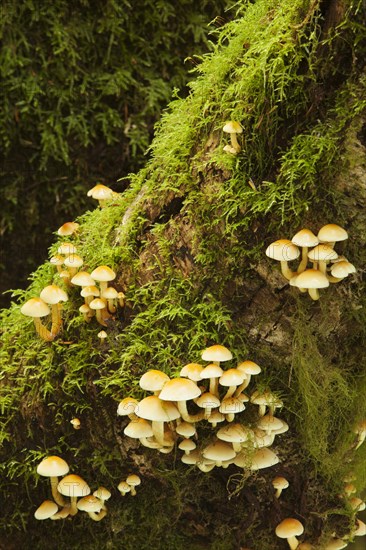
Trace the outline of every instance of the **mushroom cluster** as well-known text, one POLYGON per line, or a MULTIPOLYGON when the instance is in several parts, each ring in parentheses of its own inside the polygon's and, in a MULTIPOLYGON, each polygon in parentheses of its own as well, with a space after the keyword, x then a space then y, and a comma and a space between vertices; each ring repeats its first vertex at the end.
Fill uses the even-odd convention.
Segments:
POLYGON ((42 520, 49 519, 56 520, 63 519, 77 514, 79 510, 87 512, 90 518, 95 521, 100 521, 106 516, 107 512, 105 501, 109 499, 111 495, 110 491, 103 487, 99 487, 91 496, 91 490, 87 482, 77 475, 73 474, 69 474, 69 466, 66 461, 57 456, 48 456, 37 466, 37 473, 42 476, 49 477, 51 485, 52 496, 54 500, 46 500, 39 506, 34 515, 37 520, 42 520), (64 477, 59 481, 60 475, 64 477), (64 499, 68 496, 69 500, 64 499))
POLYGON ((153 393, 139 401, 132 397, 126 397, 118 404, 117 415, 128 417, 130 421, 123 431, 126 436, 140 440, 141 444, 164 453, 170 453, 176 445, 183 452, 182 463, 196 465, 202 472, 209 472, 215 467, 227 467, 231 464, 251 470, 256 470, 269 467, 279 462, 277 455, 268 448, 273 444, 275 436, 288 431, 288 425, 274 415, 276 408, 282 407, 282 401, 268 390, 263 392, 255 391, 250 396, 244 393, 250 383, 251 377, 259 374, 262 370, 255 362, 247 360, 240 362, 235 368, 223 369, 221 364, 232 359, 232 354, 226 347, 217 344, 205 349, 201 358, 209 364, 189 363, 182 368, 179 377, 171 379, 163 372, 158 370, 150 370, 143 374, 139 382, 141 389, 153 393), (214 437, 199 448, 197 444, 197 425, 200 422, 215 429, 219 423, 223 425, 216 432, 214 437), (246 408, 246 404, 257 407, 250 425, 245 424, 237 418, 246 408))
POLYGON ((68 297, 65 291, 56 285, 52 284, 44 288, 41 292, 39 297, 32 298, 25 302, 21 308, 21 313, 26 316, 32 317, 33 319, 36 331, 43 340, 48 341, 53 341, 55 337, 59 334, 62 328, 62 320, 61 316, 62 306, 61 302, 67 301, 68 297), (48 318, 51 314, 51 328, 49 329, 41 320, 41 318, 48 318))
POLYGON ((141 480, 139 476, 135 474, 130 474, 126 479, 121 481, 117 487, 120 492, 122 496, 124 496, 129 493, 130 493, 131 496, 136 496, 136 487, 140 485, 141 484, 141 480))
POLYGON ((266 255, 270 258, 280 262, 282 275, 289 281, 291 286, 295 286, 302 292, 308 292, 313 301, 319 299, 319 289, 328 287, 330 283, 339 283, 351 273, 356 272, 356 268, 343 256, 339 256, 334 247, 337 243, 347 239, 348 235, 345 229, 335 224, 327 224, 320 229, 317 236, 309 229, 301 229, 291 240, 285 239, 280 239, 270 244, 266 250, 266 255), (298 259, 301 254, 301 259, 296 271, 292 271, 287 263, 298 259), (311 266, 307 267, 310 262, 311 266))

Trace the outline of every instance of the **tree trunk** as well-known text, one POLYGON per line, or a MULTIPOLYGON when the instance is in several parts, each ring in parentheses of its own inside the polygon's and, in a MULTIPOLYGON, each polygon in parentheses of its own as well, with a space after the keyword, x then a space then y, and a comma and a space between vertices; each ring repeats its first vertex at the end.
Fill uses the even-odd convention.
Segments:
MULTIPOLYGON (((45 454, 60 454, 95 490, 100 483, 113 490, 107 515, 99 524, 88 525, 75 516, 63 547, 83 548, 86 529, 92 533, 94 548, 211 548, 267 550, 287 548, 287 541, 275 537, 276 526, 287 516, 301 521, 306 531, 298 538, 320 549, 332 538, 350 537, 356 519, 344 490, 344 478, 352 472, 358 497, 365 486, 363 467, 366 444, 357 447, 356 424, 366 418, 364 345, 366 336, 364 283, 361 276, 366 257, 366 146, 364 9, 361 2, 346 1, 262 0, 240 3, 236 20, 219 30, 216 51, 203 58, 189 98, 173 102, 163 118, 152 146, 152 158, 141 172, 131 177, 131 187, 107 206, 84 215, 75 243, 90 272, 101 263, 117 269, 115 287, 126 294, 126 306, 107 320, 107 343, 97 344, 98 323, 83 323, 77 312, 82 302, 76 290, 71 288, 62 337, 52 343, 41 343, 21 316, 17 305, 4 313, 4 427, 5 502, 10 547, 58 547, 63 521, 38 523, 26 512, 24 482, 35 509, 44 494, 43 483, 34 488, 34 466, 45 454), (140 399, 146 395, 138 386, 138 379, 149 369, 160 369, 173 378, 186 363, 201 362, 201 350, 216 343, 227 346, 233 354, 230 368, 247 359, 258 363, 263 371, 252 378, 246 392, 270 390, 285 404, 276 415, 289 424, 289 431, 277 436, 271 448, 279 457, 279 464, 258 471, 231 465, 226 469, 217 467, 207 473, 181 463, 181 450, 163 454, 122 434, 128 421, 116 416, 117 403, 129 395, 140 399), (350 238, 334 247, 357 267, 357 273, 320 291, 318 302, 288 284, 275 261, 266 257, 265 249, 277 239, 289 239, 303 227, 315 232, 330 222, 346 228, 350 238), (242 127, 237 155, 222 150, 231 139, 221 130, 227 120, 239 121, 242 127), (120 497, 114 487, 130 473, 139 473, 142 480, 135 497, 120 497), (277 499, 271 481, 277 476, 288 478, 289 486, 277 499), (28 533, 16 533, 15 518, 22 514, 28 533), (75 416, 81 419, 81 429, 75 432, 69 422, 75 416), (17 495, 9 496, 16 485, 17 495)), ((46 263, 36 274, 26 297, 35 296, 54 276, 46 263)), ((204 421, 197 423, 197 446, 207 446, 218 429, 204 421)), ((254 429, 258 419, 256 407, 250 402, 235 420, 254 429)))

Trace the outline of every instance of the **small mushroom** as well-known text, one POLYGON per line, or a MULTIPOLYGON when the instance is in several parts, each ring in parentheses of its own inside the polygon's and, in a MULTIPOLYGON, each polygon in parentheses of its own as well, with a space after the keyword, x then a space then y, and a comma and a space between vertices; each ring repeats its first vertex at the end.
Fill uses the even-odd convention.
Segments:
POLYGON ((297 273, 300 273, 306 270, 308 259, 308 251, 310 247, 314 247, 318 245, 319 241, 318 237, 314 235, 314 233, 310 230, 305 228, 296 233, 291 242, 297 246, 302 248, 302 259, 297 269, 297 273))
POLYGON ((65 502, 57 488, 58 486, 58 477, 67 474, 69 470, 69 467, 66 461, 59 457, 54 455, 45 458, 41 462, 37 467, 37 473, 42 476, 51 478, 50 480, 52 495, 56 503, 60 506, 65 506, 65 502))
POLYGON ((279 476, 277 476, 272 480, 272 484, 275 490, 276 490, 275 497, 279 498, 283 490, 289 487, 289 483, 287 479, 283 477, 279 476))
POLYGON ((79 224, 75 222, 65 222, 57 231, 58 235, 63 236, 70 236, 76 233, 79 227, 79 224))
POLYGON ((90 518, 94 521, 100 521, 104 518, 107 513, 106 508, 103 508, 103 503, 100 499, 93 495, 89 495, 80 499, 77 503, 77 509, 86 512, 90 518))
POLYGON ((241 134, 243 131, 243 129, 240 123, 236 121, 230 121, 226 122, 223 128, 223 132, 228 133, 229 133, 231 142, 231 147, 235 150, 235 154, 240 152, 241 151, 241 147, 237 139, 237 134, 241 134))
POLYGON ((366 437, 366 419, 358 422, 354 428, 353 431, 357 436, 357 440, 356 444, 355 449, 356 450, 361 446, 364 441, 366 437))
POLYGON ((32 317, 35 327, 36 331, 41 338, 46 341, 53 341, 55 336, 51 333, 41 321, 40 318, 49 315, 51 312, 47 304, 40 298, 30 298, 21 308, 21 313, 26 316, 32 317))
POLYGON ((136 494, 136 487, 141 484, 141 480, 140 477, 135 474, 131 474, 126 478, 126 482, 131 488, 131 496, 135 496, 136 494))
POLYGON ((124 496, 131 491, 131 486, 126 483, 126 481, 121 481, 117 487, 120 492, 122 496, 124 496))
POLYGON ((291 280, 290 283, 291 286, 295 286, 301 289, 302 288, 307 289, 309 294, 311 298, 315 301, 319 299, 319 294, 318 289, 325 288, 329 287, 329 281, 325 274, 315 269, 308 269, 298 275, 291 280))
POLYGON ((62 478, 57 487, 58 492, 65 496, 70 497, 70 515, 76 515, 78 511, 77 504, 77 497, 83 497, 89 495, 91 491, 89 485, 79 476, 74 474, 70 474, 62 478))
POLYGON ((43 520, 48 519, 52 516, 55 515, 58 511, 58 507, 56 503, 52 501, 49 500, 45 500, 37 509, 34 514, 35 519, 39 520, 43 520))
POLYGON ((192 380, 178 377, 170 380, 165 384, 159 396, 160 399, 164 401, 172 401, 176 402, 179 413, 186 422, 195 422, 201 420, 205 413, 200 413, 196 415, 190 415, 187 409, 187 401, 197 397, 201 394, 201 390, 198 387, 192 380))
POLYGON ((73 418, 70 422, 75 430, 79 430, 81 427, 81 423, 79 419, 80 418, 73 418))
POLYGON ((106 205, 107 201, 111 200, 113 198, 118 194, 106 186, 102 184, 97 184, 87 192, 87 196, 99 201, 99 205, 102 209, 106 205))
POLYGON ((275 531, 277 536, 283 539, 287 539, 287 541, 291 550, 296 550, 299 544, 299 542, 296 537, 301 535, 304 531, 304 528, 300 521, 294 518, 286 518, 277 526, 275 531))
POLYGON ((99 298, 96 298, 90 302, 89 307, 96 312, 96 318, 99 324, 105 327, 107 327, 107 325, 105 321, 106 319, 106 313, 107 311, 106 304, 103 300, 99 298))
POLYGON ((116 278, 116 273, 108 266, 103 265, 98 267, 92 271, 91 276, 94 280, 99 282, 101 296, 106 289, 107 289, 108 283, 116 278))
POLYGON ((288 239, 280 239, 270 244, 266 249, 265 254, 270 258, 280 262, 281 266, 281 271, 283 275, 287 280, 291 280, 295 275, 296 273, 291 270, 288 265, 288 262, 294 260, 298 258, 300 254, 299 248, 288 239))
POLYGON ((61 311, 62 307, 61 302, 64 302, 68 300, 68 297, 65 291, 56 285, 52 284, 52 285, 47 286, 42 290, 40 294, 40 298, 46 303, 51 306, 52 324, 51 329, 51 333, 54 337, 58 335, 62 327, 62 322, 61 311))
POLYGON ((333 247, 336 243, 348 239, 347 231, 340 226, 336 224, 327 224, 320 229, 318 233, 318 238, 320 242, 325 242, 329 246, 333 247))

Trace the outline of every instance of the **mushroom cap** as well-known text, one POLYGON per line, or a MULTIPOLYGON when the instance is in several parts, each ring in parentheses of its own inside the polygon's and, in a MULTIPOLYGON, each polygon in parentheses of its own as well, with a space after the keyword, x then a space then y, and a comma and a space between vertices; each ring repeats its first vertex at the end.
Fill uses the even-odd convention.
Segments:
POLYGON ((292 239, 292 243, 298 246, 303 247, 313 247, 319 244, 319 240, 318 238, 311 230, 304 228, 295 234, 295 235, 292 239))
POLYGON ((221 377, 224 371, 221 367, 215 364, 208 364, 201 372, 201 379, 217 378, 221 377))
POLYGON ((201 356, 203 360, 208 361, 215 361, 222 362, 227 361, 232 359, 232 354, 229 349, 222 345, 216 344, 207 348, 203 351, 201 356))
POLYGON ((51 313, 48 306, 42 299, 37 297, 38 298, 32 298, 25 303, 21 308, 20 312, 24 315, 37 318, 43 317, 48 315, 51 313))
POLYGON ((106 308, 106 302, 105 302, 100 298, 96 298, 92 300, 89 305, 90 308, 96 310, 101 310, 106 308))
POLYGON ((261 368, 254 362, 249 360, 245 360, 245 361, 239 363, 236 368, 242 372, 246 374, 255 375, 259 374, 261 372, 261 368))
POLYGON ((318 237, 319 241, 326 242, 336 242, 346 240, 348 237, 347 231, 340 226, 335 224, 327 224, 320 229, 318 233, 318 237))
POLYGON ((80 419, 76 418, 74 418, 70 420, 70 422, 74 428, 75 429, 80 429, 81 425, 80 419))
POLYGON ((97 337, 102 340, 106 339, 108 336, 108 335, 104 330, 100 330, 102 331, 98 332, 97 337))
POLYGON ((287 479, 283 477, 279 476, 277 476, 272 480, 272 484, 275 489, 285 489, 289 487, 289 483, 287 479))
POLYGON ((331 247, 326 244, 319 244, 308 253, 308 258, 312 261, 325 261, 327 262, 332 260, 337 259, 338 255, 336 251, 331 247))
POLYGON ((77 286, 90 287, 91 287, 95 286, 95 282, 94 280, 88 272, 84 271, 80 271, 72 277, 71 282, 73 284, 77 286))
POLYGON ((47 286, 42 290, 40 294, 40 298, 45 302, 52 305, 59 303, 61 301, 67 301, 68 297, 65 291, 53 283, 52 285, 47 286))
POLYGON ((138 417, 153 421, 168 422, 180 418, 180 414, 178 410, 174 404, 169 401, 162 401, 159 397, 155 396, 150 396, 145 398, 139 402, 135 412, 138 417))
POLYGON ((177 425, 176 430, 175 430, 177 434, 182 436, 185 438, 193 437, 195 435, 196 431, 195 427, 190 423, 184 421, 177 425))
POLYGON ((79 476, 74 474, 70 474, 62 478, 57 487, 58 492, 65 496, 72 497, 82 497, 87 495, 91 492, 90 488, 86 482, 79 476))
POLYGON ((257 427, 265 431, 269 431, 271 432, 282 428, 283 424, 282 420, 276 417, 267 414, 267 415, 261 417, 257 423, 257 427))
POLYGON ((235 386, 241 384, 246 377, 245 373, 238 369, 233 368, 223 372, 223 374, 219 380, 220 385, 227 387, 230 386, 235 386))
POLYGON ((213 411, 215 412, 211 412, 211 413, 208 419, 207 419, 209 423, 220 423, 224 421, 225 421, 225 415, 218 411, 213 411))
POLYGON ((179 448, 180 449, 186 452, 187 451, 191 451, 195 449, 196 447, 196 443, 193 441, 187 438, 183 440, 182 440, 178 446, 179 448))
POLYGON ((279 239, 268 246, 265 253, 268 257, 277 261, 290 261, 294 260, 299 257, 300 253, 299 248, 288 239, 279 239))
MULTIPOLYGON (((87 285, 89 286, 80 285, 83 286, 82 291, 81 289, 80 294, 82 297, 86 297, 93 296, 98 297, 100 294, 99 290, 94 284, 92 285, 87 285)), ((81 273, 83 272, 79 272, 75 277, 81 273)))
POLYGON ((153 437, 153 432, 151 424, 146 420, 142 418, 138 418, 137 420, 133 420, 126 426, 124 430, 124 434, 129 437, 137 439, 149 437, 153 437))
POLYGON ((203 460, 201 452, 197 449, 195 449, 188 454, 190 455, 185 454, 181 457, 181 461, 186 464, 190 465, 194 465, 203 460))
POLYGON ((80 255, 75 254, 71 254, 65 258, 64 263, 67 267, 76 268, 80 267, 82 266, 84 262, 80 255))
POLYGON ((94 314, 91 309, 88 305, 84 303, 79 308, 79 312, 83 314, 87 314, 90 313, 91 315, 95 315, 94 314))
POLYGON ((49 518, 58 512, 58 507, 56 503, 50 500, 45 500, 37 509, 34 514, 35 519, 40 520, 44 520, 49 518))
POLYGON ((182 368, 180 372, 180 376, 182 377, 186 377, 196 382, 200 380, 201 380, 201 374, 204 369, 205 368, 201 365, 197 363, 189 363, 182 368))
POLYGON ((76 246, 74 245, 70 242, 64 242, 63 244, 62 242, 58 248, 58 254, 65 255, 63 256, 68 256, 76 253, 76 246))
POLYGON ((63 265, 64 261, 64 257, 60 255, 56 255, 52 257, 51 256, 50 263, 53 265, 63 265))
POLYGON ((176 378, 168 381, 164 386, 159 396, 160 399, 166 401, 186 401, 197 397, 201 394, 201 390, 198 387, 192 380, 185 378, 176 378))
POLYGON ((241 443, 246 441, 254 436, 253 431, 248 427, 242 425, 238 423, 231 423, 219 429, 217 433, 217 437, 221 440, 228 442, 232 442, 241 443))
POLYGON ((98 267, 92 271, 91 276, 93 279, 97 281, 108 282, 115 279, 116 275, 116 274, 110 267, 103 265, 98 267))
POLYGON ((274 394, 273 394, 269 391, 268 390, 261 393, 257 390, 252 394, 250 399, 251 403, 258 405, 274 406, 278 408, 283 406, 283 402, 274 394))
POLYGON ((75 233, 79 227, 79 224, 75 222, 65 222, 57 231, 58 235, 63 236, 69 236, 75 233))
POLYGON ((139 381, 139 384, 141 388, 147 391, 160 391, 166 383, 170 380, 169 376, 165 373, 159 370, 151 369, 142 375, 139 381))
POLYGON ((131 491, 131 489, 130 485, 127 484, 126 481, 121 481, 117 487, 120 492, 122 493, 126 493, 131 491))
POLYGON ((325 548, 325 550, 340 550, 347 547, 348 543, 349 542, 339 539, 334 538, 330 540, 325 548))
POLYGON ((243 131, 243 129, 241 125, 238 121, 231 121, 233 120, 226 122, 224 126, 223 127, 223 131, 226 133, 242 133, 243 131))
POLYGON ((353 509, 358 511, 362 511, 366 509, 366 503, 361 499, 357 497, 353 497, 349 499, 349 503, 353 509))
POLYGON ((341 278, 347 277, 350 273, 352 273, 356 272, 356 270, 355 266, 346 260, 342 260, 334 264, 331 269, 331 273, 334 277, 341 278))
POLYGON ((237 414, 241 412, 245 409, 245 406, 242 400, 238 398, 234 397, 228 397, 230 398, 225 398, 221 403, 220 407, 219 408, 219 412, 223 414, 237 414))
POLYGON ((277 536, 280 538, 289 538, 295 536, 295 537, 300 535, 304 532, 304 528, 300 521, 294 518, 286 518, 277 526, 275 531, 277 536))
POLYGON ((353 533, 354 536, 365 536, 366 534, 366 525, 362 520, 358 519, 356 519, 356 528, 354 532, 353 533))
POLYGON ((301 288, 312 289, 325 288, 329 286, 329 281, 323 273, 318 270, 312 269, 308 269, 296 276, 290 280, 290 285, 295 286, 301 288))
POLYGON ((103 507, 103 503, 100 499, 93 495, 89 495, 80 499, 77 503, 77 508, 82 511, 99 513, 102 509, 103 507))
POLYGON ((93 496, 94 496, 103 501, 104 501, 108 500, 111 496, 111 492, 109 490, 102 486, 101 485, 98 489, 93 492, 93 496))
POLYGON ((126 479, 126 483, 129 485, 134 487, 139 485, 141 484, 141 480, 140 477, 135 474, 130 474, 126 479))
POLYGON ((66 475, 69 471, 69 466, 65 460, 55 455, 44 458, 41 462, 37 467, 37 474, 47 477, 56 477, 66 475))
POLYGON ((199 396, 195 402, 198 407, 206 409, 206 408, 210 408, 210 409, 219 407, 220 405, 220 400, 214 395, 209 392, 205 392, 199 396))
POLYGON ((272 451, 266 447, 264 447, 257 450, 251 458, 251 462, 250 469, 253 470, 257 470, 267 468, 279 463, 279 459, 277 455, 272 451))
POLYGON ((236 454, 231 445, 223 441, 217 440, 212 443, 205 448, 202 453, 205 458, 212 460, 216 462, 220 461, 233 459, 236 455, 236 454))
POLYGON ((87 196, 91 197, 97 200, 107 200, 113 198, 113 197, 116 193, 112 190, 106 186, 102 184, 97 184, 87 192, 87 196))
POLYGON ((117 415, 123 416, 135 413, 135 411, 139 403, 137 399, 130 397, 125 397, 119 404, 117 410, 117 415))
POLYGON ((102 298, 109 300, 113 300, 117 299, 118 295, 118 291, 113 287, 107 287, 107 289, 102 292, 102 298))

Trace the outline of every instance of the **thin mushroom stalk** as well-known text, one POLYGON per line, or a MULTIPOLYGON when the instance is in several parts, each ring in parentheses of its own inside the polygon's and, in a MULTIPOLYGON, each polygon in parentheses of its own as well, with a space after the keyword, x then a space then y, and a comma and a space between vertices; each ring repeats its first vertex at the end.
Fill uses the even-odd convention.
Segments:
POLYGON ((87 512, 88 516, 94 521, 98 522, 102 520, 107 514, 107 512, 106 508, 103 508, 99 513, 93 512, 87 512))
POLYGON ((58 477, 52 476, 54 477, 50 477, 50 481, 52 494, 54 500, 57 504, 63 508, 63 507, 67 506, 67 503, 59 492, 57 488, 59 482, 58 477))
POLYGON ((61 315, 62 307, 61 303, 57 303, 59 304, 53 304, 51 307, 52 316, 52 320, 51 333, 54 337, 58 335, 62 328, 62 319, 61 315))
POLYGON ((47 328, 42 322, 39 318, 33 318, 36 331, 41 338, 46 341, 50 342, 54 340, 55 336, 51 331, 47 329, 47 328))

